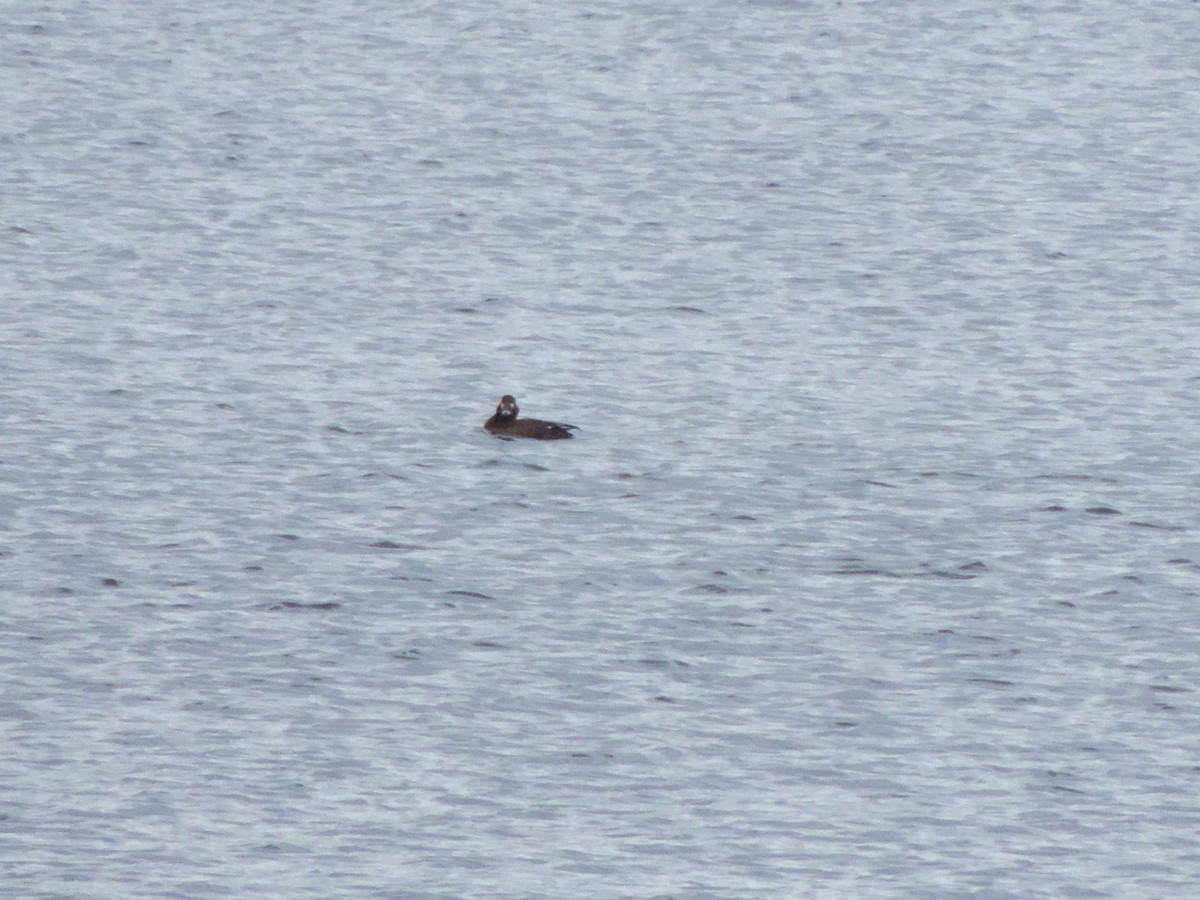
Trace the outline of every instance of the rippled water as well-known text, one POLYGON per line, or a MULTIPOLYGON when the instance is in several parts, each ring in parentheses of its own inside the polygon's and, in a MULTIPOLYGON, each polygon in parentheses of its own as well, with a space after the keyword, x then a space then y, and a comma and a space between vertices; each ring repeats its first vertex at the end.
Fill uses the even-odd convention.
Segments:
POLYGON ((1200 888, 1199 419, 1198 20, 1190 3, 1023 6, 849 3, 547 4, 102 5, 12 3, 0 40, 0 292, 0 893, 17 897, 285 897, 1186 896, 1200 888), (479 427, 505 392, 529 414, 580 425, 574 442, 498 442, 479 427))

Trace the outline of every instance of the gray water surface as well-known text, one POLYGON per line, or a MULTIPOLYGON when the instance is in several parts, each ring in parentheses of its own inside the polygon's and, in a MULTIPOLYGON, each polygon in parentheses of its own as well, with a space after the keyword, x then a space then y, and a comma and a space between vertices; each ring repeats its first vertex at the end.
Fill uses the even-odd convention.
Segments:
POLYGON ((8 2, 0 37, 0 891, 5 897, 1166 897, 1200 892, 1200 412, 1200 155, 1200 19, 1195 3, 983 4, 833 2, 274 4, 221 0, 205 5, 8 2), (575 441, 500 442, 479 427, 505 392, 529 414, 579 425, 575 441))

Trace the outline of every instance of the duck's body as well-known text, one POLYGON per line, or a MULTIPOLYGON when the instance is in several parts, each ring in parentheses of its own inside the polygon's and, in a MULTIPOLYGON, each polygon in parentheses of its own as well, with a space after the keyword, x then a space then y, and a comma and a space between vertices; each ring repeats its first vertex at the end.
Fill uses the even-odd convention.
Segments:
POLYGON ((574 436, 570 433, 576 426, 533 419, 518 419, 519 408, 513 396, 505 395, 501 399, 494 415, 484 423, 485 430, 494 435, 505 438, 521 437, 542 440, 568 439, 574 436))

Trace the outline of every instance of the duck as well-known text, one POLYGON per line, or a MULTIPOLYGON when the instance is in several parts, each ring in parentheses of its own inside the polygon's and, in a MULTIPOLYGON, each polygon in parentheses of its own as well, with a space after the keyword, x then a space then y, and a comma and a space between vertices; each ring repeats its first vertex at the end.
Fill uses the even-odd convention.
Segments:
POLYGON ((519 408, 513 395, 504 395, 500 400, 494 415, 484 422, 483 428, 489 433, 502 438, 526 438, 542 440, 572 439, 571 430, 577 430, 577 426, 527 418, 523 419, 518 418, 519 408))

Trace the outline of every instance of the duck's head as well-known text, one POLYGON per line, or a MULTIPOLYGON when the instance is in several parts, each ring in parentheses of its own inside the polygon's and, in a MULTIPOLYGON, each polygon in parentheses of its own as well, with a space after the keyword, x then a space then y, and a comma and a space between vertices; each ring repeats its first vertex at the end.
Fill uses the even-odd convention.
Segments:
POLYGON ((515 398, 510 395, 504 395, 501 399, 497 407, 496 412, 497 417, 507 420, 516 418, 519 411, 515 398))

